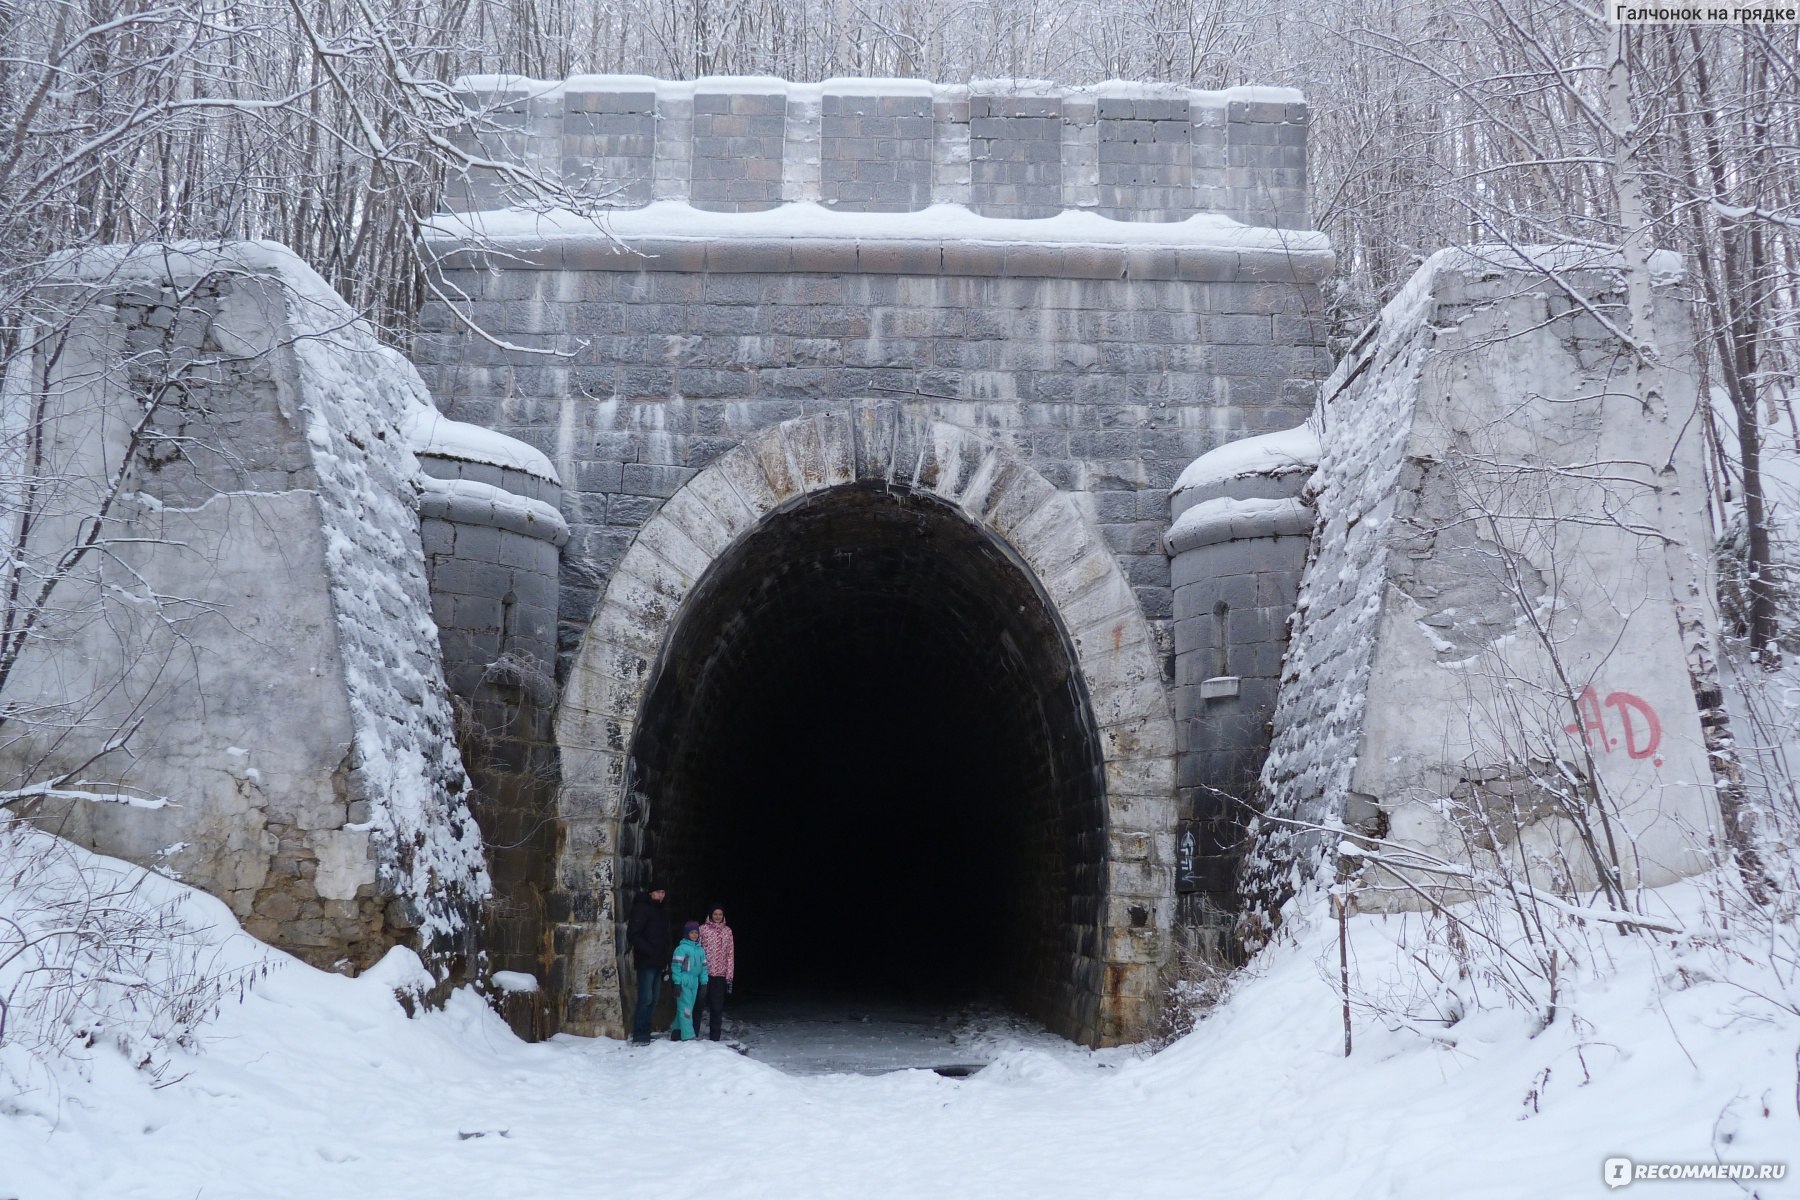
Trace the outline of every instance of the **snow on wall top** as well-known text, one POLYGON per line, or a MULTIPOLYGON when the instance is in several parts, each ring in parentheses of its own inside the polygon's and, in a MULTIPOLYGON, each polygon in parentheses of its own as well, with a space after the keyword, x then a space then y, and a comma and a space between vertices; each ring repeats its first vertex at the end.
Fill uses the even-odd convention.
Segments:
MULTIPOLYGON (((1482 277, 1495 277, 1516 272, 1531 275, 1542 275, 1585 270, 1619 270, 1626 266, 1623 256, 1616 251, 1575 244, 1530 245, 1475 244, 1445 248, 1435 253, 1419 268, 1419 275, 1434 278, 1447 272, 1482 277)), ((1649 254, 1647 262, 1653 285, 1663 286, 1681 282, 1685 275, 1685 263, 1678 252, 1657 249, 1649 254)))
POLYGON ((917 78, 835 77, 809 84, 764 76, 707 76, 692 80, 669 80, 643 75, 582 74, 557 81, 510 74, 470 74, 458 78, 453 86, 461 92, 544 101, 559 100, 569 93, 596 92, 655 92, 659 98, 680 100, 699 94, 783 94, 797 102, 817 101, 824 95, 886 96, 913 95, 953 101, 974 94, 1041 94, 1053 92, 1071 97, 1089 96, 1111 98, 1184 98, 1195 104, 1216 108, 1233 102, 1289 104, 1305 104, 1304 94, 1296 88, 1244 85, 1223 89, 1192 89, 1180 85, 1115 79, 1084 86, 1068 86, 1037 79, 983 79, 964 84, 937 83, 917 78))
POLYGON ((284 286, 309 442, 313 448, 347 691, 356 728, 357 775, 372 804, 374 828, 394 891, 411 902, 425 943, 460 929, 463 907, 486 893, 489 887, 479 834, 467 804, 470 786, 455 744, 411 486, 419 465, 397 430, 408 412, 431 401, 411 362, 376 340, 372 332, 310 268, 292 254, 271 264, 284 286))
POLYGON ((1435 337, 1431 326, 1437 271, 1453 261, 1440 253, 1420 269, 1385 309, 1359 349, 1341 363, 1323 389, 1315 529, 1312 556, 1302 582, 1273 721, 1274 734, 1259 786, 1273 821, 1261 821, 1246 869, 1246 891, 1260 903, 1280 903, 1309 877, 1330 834, 1280 824, 1281 818, 1329 826, 1339 822, 1360 749, 1364 713, 1387 574, 1388 539, 1384 528, 1391 514, 1417 401, 1421 366, 1435 337))
POLYGON ((424 943, 463 931, 466 909, 489 888, 478 829, 466 804, 470 786, 456 747, 414 507, 418 463, 399 430, 404 417, 431 401, 416 371, 403 356, 382 345, 329 285, 288 249, 270 241, 102 247, 65 256, 64 275, 91 280, 172 280, 222 272, 270 280, 279 285, 288 327, 270 331, 273 342, 291 351, 296 398, 315 470, 339 652, 355 739, 353 789, 369 802, 383 888, 407 901, 424 943))
POLYGON ((1309 473, 1319 464, 1320 440, 1311 420, 1293 428, 1236 440, 1217 447, 1196 459, 1184 470, 1171 490, 1172 496, 1255 475, 1277 477, 1304 471, 1309 473))
POLYGON ((1235 497, 1221 496, 1197 503, 1183 511, 1171 525, 1164 538, 1165 549, 1172 556, 1203 546, 1229 540, 1304 535, 1312 531, 1312 512, 1297 498, 1235 497))
POLYGON ((440 516, 447 520, 485 525, 521 533, 562 546, 568 541, 570 532, 566 521, 558 509, 545 501, 516 494, 496 485, 469 479, 442 479, 422 475, 417 481, 421 491, 420 509, 423 516, 440 516))
MULTIPOLYGON (((836 79, 807 84, 754 75, 666 82, 641 76, 579 76, 560 81, 483 74, 458 81, 470 120, 457 135, 480 162, 513 161, 572 190, 552 202, 586 211, 639 209, 658 201, 688 201, 705 210, 751 212, 810 202, 846 211, 914 214, 930 205, 963 206, 992 217, 1042 219, 1072 208, 1142 222, 1176 222, 1196 212, 1224 213, 1248 225, 1310 229, 1304 177, 1308 115, 1305 99, 1293 89, 1256 87, 1213 91, 1116 80, 1081 88, 1022 78, 942 85, 914 79, 836 79), (1013 162, 1018 170, 988 170, 993 162, 1013 162)), ((547 197, 491 164, 452 174, 443 205, 456 212, 544 208, 547 197)))
POLYGON ((725 239, 807 241, 950 241, 978 245, 1040 244, 1089 247, 1180 248, 1198 247, 1266 252, 1296 259, 1318 258, 1329 271, 1331 251, 1328 235, 1320 232, 1248 226, 1218 213, 1199 213, 1177 222, 1139 222, 1115 220, 1090 211, 1068 210, 1043 218, 990 217, 957 204, 938 204, 913 212, 848 212, 813 202, 788 202, 767 210, 734 212, 699 209, 684 201, 659 201, 643 207, 610 211, 601 222, 567 211, 494 210, 437 215, 423 228, 428 241, 471 244, 505 253, 564 243, 620 243, 643 239, 712 243, 725 239))
POLYGON ((515 438, 481 426, 449 419, 433 407, 422 405, 409 410, 401 421, 401 428, 410 449, 416 454, 488 464, 519 471, 560 486, 561 480, 550 461, 541 451, 515 438))

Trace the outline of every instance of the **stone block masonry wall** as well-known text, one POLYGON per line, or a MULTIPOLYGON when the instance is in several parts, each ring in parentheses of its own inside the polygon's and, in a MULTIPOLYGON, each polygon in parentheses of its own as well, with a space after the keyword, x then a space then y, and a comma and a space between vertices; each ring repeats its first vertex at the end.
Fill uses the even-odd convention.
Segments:
MULTIPOLYGON (((1149 97, 1100 98, 1097 105, 1097 202, 1103 214, 1128 219, 1133 214, 1155 214, 1161 219, 1176 219, 1192 206, 1209 209, 1227 207, 1217 169, 1223 166, 1223 122, 1194 125, 1195 108, 1187 98, 1149 97)), ((1201 106, 1201 118, 1224 114, 1201 106)))
POLYGON ((62 558, 78 525, 108 510, 111 541, 58 586, 48 635, 30 645, 8 682, 7 705, 58 713, 53 740, 34 745, 30 723, 15 723, 0 768, 13 779, 78 768, 86 789, 151 797, 141 806, 52 797, 33 814, 61 834, 103 852, 174 873, 226 901, 251 933, 324 968, 358 970, 405 942, 451 973, 473 948, 473 901, 488 891, 439 665, 413 502, 415 462, 397 434, 404 412, 421 401, 418 379, 404 360, 375 341, 323 281, 279 246, 180 245, 87 250, 67 260, 66 297, 86 304, 38 380, 49 412, 36 460, 56 483, 55 504, 12 551, 24 562, 62 558), (112 478, 124 483, 110 510, 102 506, 112 478))
POLYGON ((595 192, 620 207, 637 207, 651 202, 653 195, 655 150, 658 133, 657 97, 654 90, 572 93, 565 97, 560 133, 563 179, 587 178, 595 192))
POLYGON ((998 217, 1035 218, 1055 215, 1062 207, 1062 98, 1058 95, 974 95, 970 97, 971 203, 981 214, 998 217))
POLYGON ((914 211, 928 206, 931 201, 933 154, 933 98, 927 92, 916 95, 871 96, 826 94, 821 102, 821 162, 820 195, 830 195, 840 207, 862 211, 914 211))
MULTIPOLYGON (((1179 221, 1196 213, 1217 212, 1256 226, 1307 229, 1305 160, 1308 108, 1298 92, 1247 87, 1215 92, 1130 83, 1066 89, 1044 84, 950 86, 910 80, 836 80, 804 85, 763 78, 711 78, 679 83, 632 76, 581 76, 560 83, 480 76, 462 81, 481 133, 464 135, 484 156, 531 165, 627 209, 666 199, 713 211, 761 211, 785 201, 811 201, 847 212, 903 212, 951 202, 994 217, 1040 218, 1072 208, 1130 221, 1179 221)), ((510 202, 506 186, 488 173, 451 181, 445 203, 458 213, 503 208, 510 202)))
MULTIPOLYGON (((664 630, 679 597, 655 562, 684 563, 722 532, 709 526, 670 534, 665 516, 749 453, 877 411, 948 441, 979 439, 1007 474, 1057 498, 1059 535, 1092 539, 1091 568, 1108 572, 1106 639, 1135 653, 1131 696, 1097 719, 1111 741, 1144 750, 1136 723, 1164 711, 1177 670, 1176 596, 1165 541, 1171 485, 1193 458, 1224 443, 1302 423, 1327 372, 1317 286, 1333 264, 1326 239, 1307 231, 1302 176, 1307 111, 1298 94, 1260 89, 941 87, 916 81, 713 79, 684 83, 590 76, 552 85, 496 79, 464 81, 471 100, 549 139, 557 102, 571 125, 555 158, 535 158, 597 188, 611 169, 651 182, 622 196, 603 233, 577 214, 509 211, 491 180, 465 180, 427 236, 451 301, 428 305, 413 351, 445 412, 540 447, 562 476, 570 540, 563 558, 558 675, 579 692, 587 645, 625 610, 664 630), (471 337, 459 314, 496 337, 471 337)), ((552 923, 571 1028, 607 1028, 619 983, 611 925, 615 892, 639 881, 630 822, 621 823, 637 706, 625 692, 666 650, 662 634, 632 628, 629 666, 612 665, 593 719, 558 718, 564 835, 552 923)), ((1058 982, 1102 1007, 1068 1019, 1087 1036, 1113 1038, 1142 1016, 1166 957, 1177 771, 1166 756, 1154 768, 1108 768, 1109 836, 1105 913, 1074 913, 1085 939, 1108 953, 1058 982)), ((1096 618, 1090 598, 1056 611, 1078 644, 1096 618)), ((1210 766, 1255 749, 1220 732, 1210 766)), ((1279 622, 1248 601, 1237 633, 1279 622)), ((1088 687, 1113 681, 1114 667, 1083 661, 1088 687)))
POLYGON ((709 92, 695 94, 692 103, 692 157, 690 201, 697 207, 725 211, 753 211, 772 207, 781 202, 782 163, 788 101, 785 87, 762 92, 735 93, 709 92))
POLYGON ((414 355, 448 414, 528 440, 551 456, 568 485, 564 505, 571 527, 562 610, 565 644, 584 628, 599 589, 645 519, 695 471, 760 428, 863 398, 901 399, 943 420, 998 437, 1055 485, 1076 494, 1124 565, 1146 615, 1164 623, 1173 615, 1168 560, 1162 549, 1169 489, 1186 463, 1217 444, 1303 421, 1327 361, 1317 341, 1284 341, 1318 302, 1312 282, 1156 279, 1090 279, 886 274, 855 270, 857 256, 828 246, 796 248, 793 259, 837 257, 844 271, 568 270, 452 271, 450 280, 473 297, 468 314, 510 341, 562 349, 567 358, 520 354, 451 331, 452 320, 439 304, 429 308, 414 355))
POLYGON ((1170 499, 1175 520, 1165 541, 1172 559, 1176 652, 1174 706, 1182 737, 1177 776, 1179 809, 1193 843, 1181 880, 1187 923, 1215 936, 1212 950, 1229 953, 1223 918, 1235 905, 1236 869, 1253 806, 1256 782, 1268 750, 1269 730, 1313 518, 1302 491, 1317 462, 1317 440, 1306 426, 1229 444, 1197 460, 1184 473, 1170 499))
MULTIPOLYGON (((1436 253, 1387 307, 1325 386, 1317 520, 1260 789, 1274 821, 1262 824, 1245 869, 1253 913, 1272 920, 1298 880, 1334 878, 1345 829, 1455 863, 1496 856, 1517 879, 1564 880, 1576 895, 1597 896, 1603 850, 1565 815, 1603 807, 1624 858, 1605 867, 1631 889, 1714 867, 1720 807, 1708 761, 1721 720, 1709 660, 1713 633, 1695 371, 1675 354, 1651 386, 1633 371, 1630 351, 1590 306, 1619 303, 1627 285, 1620 264, 1583 247, 1466 247, 1436 253)), ((1693 345, 1684 307, 1670 289, 1657 298, 1654 339, 1665 348, 1693 345)), ((1416 893, 1392 882, 1359 892, 1358 905, 1409 904, 1416 893)), ((1652 285, 1679 280, 1680 263, 1660 254, 1650 263, 1652 285)), ((1345 871, 1382 884, 1378 869, 1345 862, 1345 871)))
POLYGON ((456 701, 458 745, 474 786, 470 805, 486 844, 493 891, 485 907, 481 944, 488 969, 532 975, 541 981, 537 991, 504 990, 497 994, 503 1013, 521 1036, 536 1038, 553 1033, 559 1019, 560 980, 555 977, 548 912, 558 845, 556 810, 557 750, 552 726, 557 692, 554 680, 560 551, 568 530, 557 511, 562 490, 552 468, 537 453, 508 439, 433 416, 410 424, 407 433, 421 464, 420 526, 446 680, 456 701), (500 462, 473 460, 485 450, 500 462))

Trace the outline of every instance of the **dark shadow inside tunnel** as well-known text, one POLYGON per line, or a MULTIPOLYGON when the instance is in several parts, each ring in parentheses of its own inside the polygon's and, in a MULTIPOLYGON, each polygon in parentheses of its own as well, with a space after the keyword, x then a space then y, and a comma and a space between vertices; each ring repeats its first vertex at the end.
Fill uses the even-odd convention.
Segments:
POLYGON ((990 533, 935 497, 860 485, 814 495, 771 515, 717 560, 683 606, 645 699, 632 746, 628 809, 621 845, 623 900, 651 874, 666 883, 676 927, 715 901, 726 907, 738 941, 738 995, 861 995, 936 1004, 997 998, 1074 1037, 1100 969, 1105 830, 1102 766, 1091 714, 1067 638, 1027 568, 990 533))

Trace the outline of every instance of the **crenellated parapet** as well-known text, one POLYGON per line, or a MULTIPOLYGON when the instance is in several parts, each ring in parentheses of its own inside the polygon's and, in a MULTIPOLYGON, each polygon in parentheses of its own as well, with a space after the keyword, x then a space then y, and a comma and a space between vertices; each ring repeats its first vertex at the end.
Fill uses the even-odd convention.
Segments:
MULTIPOLYGON (((639 76, 577 76, 561 82, 481 75, 461 81, 466 102, 483 116, 482 154, 550 173, 624 209, 675 200, 709 212, 755 212, 804 201, 846 212, 916 212, 933 205, 960 205, 986 217, 1036 219, 1075 209, 1123 221, 1169 222, 1214 212, 1254 226, 1308 229, 1305 183, 1308 106, 1298 91, 1260 86, 1208 91, 1174 86, 1116 82, 1076 88, 1022 80, 946 86, 918 80, 837 79, 808 85, 761 77, 712 77, 678 83, 639 76)), ((445 202, 456 213, 507 207, 508 186, 490 171, 453 182, 445 202)))

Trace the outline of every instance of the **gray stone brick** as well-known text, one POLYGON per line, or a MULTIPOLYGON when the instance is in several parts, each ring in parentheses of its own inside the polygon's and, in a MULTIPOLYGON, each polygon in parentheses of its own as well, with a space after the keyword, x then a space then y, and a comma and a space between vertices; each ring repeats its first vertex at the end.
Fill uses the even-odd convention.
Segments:
POLYGON ((500 547, 500 564, 514 571, 511 586, 514 591, 523 585, 520 581, 520 574, 530 575, 547 570, 553 576, 556 569, 555 557, 553 553, 546 568, 545 551, 554 551, 555 547, 540 539, 515 533, 502 540, 500 547))
POLYGON ((623 466, 621 490, 634 495, 669 497, 696 472, 686 467, 628 463, 623 466))
POLYGON ((480 596, 456 594, 449 597, 447 624, 452 627, 478 632, 499 629, 501 618, 501 602, 497 596, 480 596))
POLYGON ((606 520, 609 525, 637 528, 660 508, 660 499, 653 495, 614 494, 607 499, 606 520))
POLYGON ((1163 619, 1171 617, 1173 609, 1171 589, 1166 587, 1143 586, 1134 589, 1144 616, 1151 619, 1163 619))

